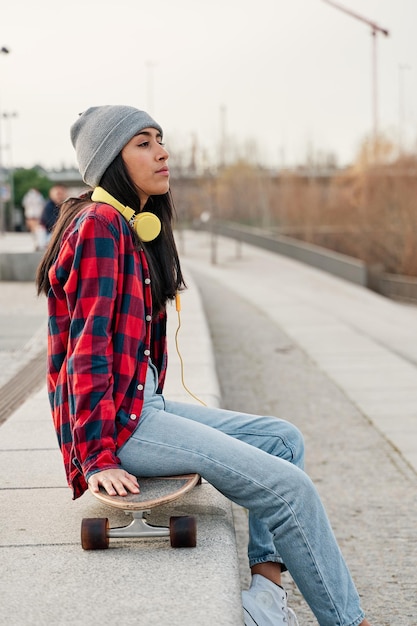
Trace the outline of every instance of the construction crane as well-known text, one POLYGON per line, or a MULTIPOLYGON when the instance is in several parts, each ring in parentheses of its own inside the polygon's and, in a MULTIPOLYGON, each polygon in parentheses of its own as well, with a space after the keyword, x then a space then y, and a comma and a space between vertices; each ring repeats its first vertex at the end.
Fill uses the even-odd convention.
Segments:
POLYGON ((379 26, 375 21, 371 20, 332 0, 323 0, 323 1, 356 19, 366 24, 371 28, 372 40, 372 78, 373 92, 372 102, 373 124, 373 139, 375 156, 377 156, 378 132, 378 100, 377 77, 377 34, 379 33, 387 37, 389 36, 389 31, 386 29, 379 26))

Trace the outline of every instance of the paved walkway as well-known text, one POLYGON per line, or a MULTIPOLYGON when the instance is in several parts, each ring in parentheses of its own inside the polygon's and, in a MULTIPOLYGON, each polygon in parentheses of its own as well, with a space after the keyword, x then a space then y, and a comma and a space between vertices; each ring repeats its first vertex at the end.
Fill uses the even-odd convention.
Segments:
POLYGON ((417 307, 397 303, 368 290, 282 256, 263 251, 248 245, 238 248, 235 242, 221 237, 217 238, 217 264, 211 264, 212 244, 208 233, 187 235, 184 245, 185 256, 192 269, 201 271, 217 280, 228 289, 255 304, 266 313, 272 322, 280 326, 345 393, 350 399, 402 455, 417 472, 417 307))
MULTIPOLYGON (((332 520, 336 520, 336 531, 355 564, 355 580, 359 580, 375 626, 415 626, 417 622, 416 580, 413 552, 415 543, 417 447, 417 308, 396 303, 295 261, 217 237, 215 249, 208 233, 186 233, 179 239, 185 271, 191 279, 191 289, 183 297, 183 327, 179 337, 185 359, 187 385, 199 395, 207 393, 207 382, 213 371, 213 362, 199 363, 198 354, 210 348, 207 328, 201 333, 194 316, 202 313, 193 296, 200 276, 222 287, 216 307, 218 317, 229 301, 226 294, 233 294, 230 305, 242 304, 234 313, 241 340, 236 356, 253 359, 264 375, 272 365, 265 353, 270 333, 278 341, 277 356, 291 354, 307 361, 303 370, 290 367, 285 383, 294 393, 286 411, 300 421, 302 409, 316 407, 322 422, 302 425, 318 457, 311 460, 312 469, 323 490, 332 520), (265 331, 262 345, 251 344, 254 334, 246 305, 259 314, 256 328, 265 331), (333 419, 336 411, 340 421, 333 419)), ((9 510, 8 527, 2 523, 0 534, 7 586, 3 588, 9 612, 4 623, 13 623, 13 609, 20 618, 15 624, 38 624, 40 615, 51 623, 95 624, 91 621, 57 621, 53 606, 71 607, 73 596, 81 591, 81 602, 89 602, 92 571, 106 592, 99 607, 102 624, 116 612, 116 603, 105 600, 119 580, 99 555, 84 556, 75 538, 64 529, 82 516, 83 505, 68 503, 61 487, 55 492, 59 506, 52 519, 40 517, 44 531, 40 540, 30 528, 33 512, 26 497, 28 480, 57 490, 46 470, 46 459, 53 461, 54 475, 60 477, 60 461, 52 431, 40 445, 37 439, 41 421, 47 422, 44 389, 40 391, 12 417, 22 439, 16 448, 10 420, 1 428, 0 437, 3 481, 0 490, 2 512, 9 510), (17 508, 24 516, 17 520, 8 495, 8 472, 12 452, 14 466, 20 469, 13 488, 20 491, 17 508), (32 614, 23 611, 21 598, 29 596, 34 606, 32 614), (65 578, 67 587, 62 599, 57 582, 65 578), (28 426, 27 411, 39 411, 28 426), (38 577, 33 579, 34 558, 38 564, 38 577), (45 589, 52 591, 45 604, 45 589), (58 526, 59 537, 50 537, 58 526)), ((5 329, 5 319, 12 330, 0 333, 0 362, 13 364, 5 373, 2 365, 3 380, 27 360, 30 346, 39 347, 38 338, 44 324, 42 304, 34 299, 31 285, 0 283, 0 328, 5 329), (15 307, 11 316, 8 305, 15 307)), ((223 621, 212 622, 199 612, 191 616, 195 623, 240 624, 237 608, 226 609, 223 621)), ((133 560, 140 559, 145 549, 126 557, 127 551, 114 551, 112 564, 134 571, 133 560)), ((179 372, 171 344, 172 393, 176 393, 179 372)), ((301 612, 303 626, 316 623, 292 590, 301 612)), ((37 509, 41 517, 49 492, 38 490, 37 509)), ((210 585, 201 590, 209 606, 215 589, 210 585)), ((207 400, 218 403, 219 392, 215 383, 207 400)), ((236 563, 225 563, 229 578, 236 576, 236 563)), ((245 541, 244 521, 238 512, 241 542, 245 541)), ((225 589, 225 606, 228 594, 236 600, 236 589, 225 589)), ((212 548, 209 528, 203 550, 212 548)), ((161 577, 157 567, 151 575, 151 583, 161 577)), ((200 563, 192 559, 192 566, 198 578, 200 563)), ((181 623, 159 617, 160 625, 181 623)), ((102 599, 104 593, 94 587, 93 596, 102 599)), ((180 582, 173 577, 169 580, 176 590, 180 582)), ((237 386, 236 396, 249 390, 237 386)), ((286 398, 277 385, 274 394, 286 398)), ((230 520, 226 518, 221 523, 227 531, 230 520)), ((207 582, 216 574, 206 571, 207 582)), ((19 234, 19 247, 25 249, 19 234)))
MULTIPOLYGON (((373 626, 417 626, 417 613, 415 555, 415 528, 417 516, 416 437, 417 408, 416 399, 417 368, 415 360, 417 317, 417 308, 392 302, 373 293, 286 258, 245 245, 240 250, 231 240, 217 239, 216 265, 210 263, 214 251, 208 234, 184 236, 183 253, 201 291, 212 334, 223 401, 226 407, 287 417, 301 428, 306 440, 306 468, 319 490, 363 601, 363 605, 373 626)), ((285 583, 301 626, 318 626, 289 576, 285 575, 285 583)), ((243 581, 247 583, 245 545, 247 533, 244 519, 239 515, 237 525, 243 581)))

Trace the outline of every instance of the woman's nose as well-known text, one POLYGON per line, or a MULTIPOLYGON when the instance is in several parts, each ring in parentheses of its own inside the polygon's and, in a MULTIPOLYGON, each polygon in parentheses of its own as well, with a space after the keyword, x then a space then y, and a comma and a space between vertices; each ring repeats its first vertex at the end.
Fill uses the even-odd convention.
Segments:
POLYGON ((161 160, 167 160, 169 157, 169 153, 164 146, 160 146, 161 151, 158 155, 158 159, 161 160))

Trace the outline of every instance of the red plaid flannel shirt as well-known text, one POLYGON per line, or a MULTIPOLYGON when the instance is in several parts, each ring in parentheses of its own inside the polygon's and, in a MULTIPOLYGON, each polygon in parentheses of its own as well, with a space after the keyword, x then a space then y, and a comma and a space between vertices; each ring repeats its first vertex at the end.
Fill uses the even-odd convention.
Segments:
POLYGON ((89 474, 106 469, 120 467, 117 451, 126 441, 138 425, 143 404, 143 393, 149 356, 159 371, 159 392, 162 393, 167 363, 166 340, 166 312, 152 321, 152 303, 149 270, 144 252, 136 250, 129 225, 117 211, 108 205, 98 203, 89 206, 79 214, 64 236, 58 256, 49 273, 51 287, 48 297, 48 367, 47 384, 53 419, 63 457, 68 483, 72 487, 74 499, 82 495, 87 487, 86 478, 89 474))

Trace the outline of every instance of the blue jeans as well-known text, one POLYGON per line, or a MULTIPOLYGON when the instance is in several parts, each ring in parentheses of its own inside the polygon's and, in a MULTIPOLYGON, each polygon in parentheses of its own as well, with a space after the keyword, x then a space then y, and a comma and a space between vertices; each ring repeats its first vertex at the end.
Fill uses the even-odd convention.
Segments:
POLYGON ((172 402, 155 393, 156 385, 155 371, 152 364, 148 369, 143 410, 137 429, 118 453, 123 469, 137 476, 175 475, 197 472, 230 500, 249 510, 249 562, 251 566, 268 561, 284 563, 321 626, 357 626, 364 618, 358 595, 329 523, 326 513, 314 485, 302 468, 304 450, 302 434, 292 424, 274 417, 263 417, 185 403, 172 402))

